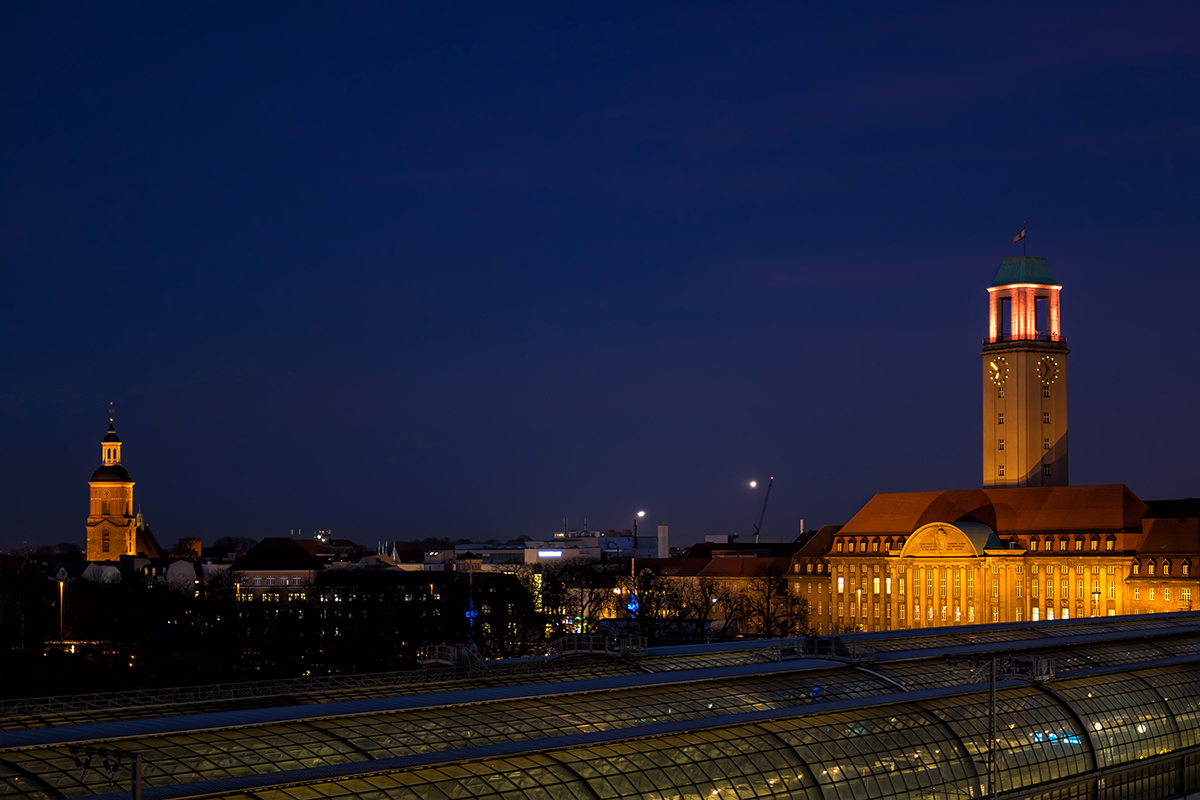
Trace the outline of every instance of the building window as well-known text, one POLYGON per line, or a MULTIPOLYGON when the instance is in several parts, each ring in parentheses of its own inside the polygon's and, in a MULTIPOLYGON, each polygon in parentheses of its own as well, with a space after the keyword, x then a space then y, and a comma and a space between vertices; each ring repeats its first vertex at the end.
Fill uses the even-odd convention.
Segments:
POLYGON ((998 441, 998 450, 1003 451, 1005 450, 1005 441, 1002 437, 998 441))
POLYGON ((1023 582, 1020 578, 1015 581, 1015 593, 1017 597, 1023 597, 1023 582))
MULTIPOLYGON (((1134 587, 1134 599, 1136 600, 1140 600, 1140 588, 1139 588, 1134 587)), ((1097 587, 1098 589, 1098 584, 1097 587)))
POLYGON ((954 597, 961 597, 961 570, 955 569, 954 572, 953 577, 954 597))
POLYGON ((873 580, 873 593, 877 595, 880 593, 880 578, 876 577, 873 580))
POLYGON ((993 579, 992 584, 992 599, 998 599, 999 587, 999 582, 997 579, 993 579))
MULTIPOLYGON (((947 596, 947 570, 943 569, 940 572, 940 596, 944 598, 947 596)), ((943 620, 945 616, 943 607, 943 620)))
MULTIPOLYGON (((1060 539, 1059 546, 1059 550, 1065 552, 1067 549, 1067 539, 1060 539)), ((1048 470, 1049 468, 1047 465, 1046 469, 1048 470)))
POLYGON ((842 575, 837 578, 837 591, 840 595, 844 593, 844 585, 845 579, 842 575))
POLYGON ((848 552, 854 553, 856 544, 854 540, 850 540, 848 543, 848 552))
POLYGON ((1005 396, 1005 388, 1001 386, 998 390, 998 397, 1000 398, 1004 398, 1005 396))
POLYGON ((1054 581, 1048 577, 1045 583, 1046 595, 1047 598, 1053 598, 1054 594, 1054 581))
POLYGON ((1050 421, 1049 412, 1043 412, 1043 424, 1049 424, 1050 421))
POLYGON ((1050 397, 1050 387, 1047 385, 1043 385, 1042 392, 1042 396, 1047 398, 1050 397))
POLYGON ((845 606, 844 602, 838 602, 838 609, 837 613, 838 617, 845 617, 845 606))
POLYGON ((975 593, 975 575, 974 570, 968 571, 967 584, 967 591, 968 597, 974 597, 975 593))
POLYGON ((890 595, 892 592, 892 577, 887 577, 885 583, 885 587, 886 593, 890 595))
POLYGON ((1014 621, 1021 622, 1023 617, 1022 613, 1022 609, 1016 608, 1014 616, 1014 621))
POLYGON ((1149 600, 1154 601, 1155 599, 1155 589, 1150 587, 1149 592, 1149 600))
POLYGON ((1190 575, 1190 561, 1185 561, 1182 565, 1182 575, 1186 577, 1190 575))
POLYGON ((998 477, 1005 477, 1005 465, 1002 464, 998 466, 998 477))
POLYGON ((280 585, 287 586, 289 583, 289 578, 286 576, 281 576, 280 579, 280 585))
POLYGON ((1031 579, 1031 596, 1035 598, 1039 597, 1039 579, 1031 579))
POLYGON ((1075 550, 1078 552, 1082 551, 1083 547, 1083 543, 1082 539, 1077 539, 1075 542, 1075 550))
POLYGON ((998 416, 998 424, 1003 426, 1004 422, 1004 413, 999 413, 998 416))
POLYGON ((1029 544, 1029 548, 1031 552, 1036 552, 1038 549, 1038 539, 1031 539, 1029 544))
POLYGON ((1043 467, 1043 476, 1051 476, 1051 468, 1049 464, 1045 464, 1043 467))
POLYGON ((261 576, 254 576, 253 581, 253 586, 262 586, 262 580, 261 576))
POLYGON ((844 546, 843 540, 839 539, 836 544, 836 549, 839 553, 843 552, 844 546))
POLYGON ((1064 601, 1068 600, 1070 596, 1070 584, 1069 580, 1064 578, 1061 583, 1062 597, 1064 601))
POLYGON ((899 577, 899 595, 906 595, 906 577, 899 577))
POLYGON ((932 597, 934 593, 934 570, 930 569, 926 570, 927 578, 927 596, 932 597))
POLYGON ((880 542, 876 539, 872 544, 873 552, 880 552, 880 542))
POLYGON ((1182 588, 1180 591, 1181 597, 1181 601, 1191 602, 1191 588, 1182 588))
POLYGON ((1084 599, 1085 595, 1085 584, 1083 580, 1077 580, 1077 599, 1084 599))
POLYGON ((1040 612, 1040 608, 1034 607, 1032 610, 1032 614, 1031 621, 1039 621, 1040 612))
POLYGON ((1108 583, 1108 599, 1112 600, 1116 600, 1116 595, 1115 582, 1110 580, 1108 583))
POLYGON ((266 581, 266 586, 274 586, 276 582, 275 576, 267 576, 266 581))
POLYGON ((1156 566, 1154 562, 1150 561, 1148 565, 1148 575, 1155 575, 1156 566))
POLYGON ((1169 587, 1164 589, 1164 601, 1170 601, 1171 598, 1170 593, 1170 589, 1169 587))
POLYGON ((934 607, 931 603, 927 609, 927 617, 931 622, 934 617, 934 607))
POLYGON ((1169 560, 1165 560, 1163 564, 1163 575, 1168 577, 1171 573, 1171 564, 1169 560))
POLYGON ((1046 620, 1050 621, 1055 619, 1055 613, 1053 608, 1046 608, 1046 620))
POLYGON ((1094 552, 1098 550, 1098 542, 1095 538, 1090 541, 1090 549, 1094 552))
POLYGON ((1110 538, 1106 540, 1106 551, 1114 551, 1114 540, 1110 538))
POLYGON ((1139 562, 1134 562, 1132 568, 1132 573, 1135 575, 1140 575, 1141 570, 1141 566, 1139 562))
POLYGON ((1043 448, 1046 452, 1050 450, 1050 440, 1047 438, 1043 438, 1043 448))

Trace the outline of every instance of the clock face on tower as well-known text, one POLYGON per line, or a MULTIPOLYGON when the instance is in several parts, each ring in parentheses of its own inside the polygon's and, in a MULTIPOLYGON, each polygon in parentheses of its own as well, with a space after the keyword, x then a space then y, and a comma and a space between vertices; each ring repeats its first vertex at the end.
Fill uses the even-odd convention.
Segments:
POLYGON ((1007 378, 1008 366, 1006 360, 1002 357, 998 356, 989 361, 989 375, 992 382, 998 386, 1003 386, 1007 378))
POLYGON ((1038 377, 1043 384, 1048 386, 1054 382, 1058 375, 1059 368, 1056 360, 1051 356, 1042 356, 1038 363, 1038 377))

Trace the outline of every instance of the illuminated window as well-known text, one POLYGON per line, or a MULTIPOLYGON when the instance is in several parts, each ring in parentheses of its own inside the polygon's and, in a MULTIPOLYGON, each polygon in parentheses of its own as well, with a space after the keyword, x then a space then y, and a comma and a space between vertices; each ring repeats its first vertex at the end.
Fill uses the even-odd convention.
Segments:
POLYGON ((1170 593, 1170 588, 1165 588, 1164 591, 1164 601, 1170 601, 1171 598, 1170 593))
POLYGON ((1168 577, 1171 573, 1171 564, 1169 560, 1165 560, 1163 564, 1163 575, 1168 577))
POLYGON ((1032 610, 1032 614, 1031 621, 1039 621, 1040 608, 1034 607, 1032 610))
POLYGON ((953 576, 953 582, 954 596, 957 597, 961 596, 961 570, 955 569, 953 576))
POLYGON ((873 552, 880 552, 880 542, 876 539, 872 544, 872 548, 873 552))
POLYGON ((906 594, 906 578, 902 577, 899 580, 899 594, 903 595, 906 594))
POLYGON ((1098 542, 1095 538, 1090 541, 1090 547, 1091 551, 1098 551, 1098 542))
POLYGON ((975 574, 973 570, 968 572, 967 587, 967 591, 968 597, 974 597, 975 591, 975 574))
MULTIPOLYGON (((1018 622, 1022 622, 1022 609, 1019 608, 1015 610, 1014 621, 1018 622)), ((994 620, 995 622, 995 617, 994 620)))
POLYGON ((885 583, 885 589, 887 594, 892 594, 892 577, 887 577, 885 583))
POLYGON ((1043 423, 1045 424, 1049 424, 1050 420, 1048 412, 1043 412, 1043 423))
POLYGON ((1004 414, 999 412, 998 417, 998 424, 1003 426, 1004 422, 1004 414))
POLYGON ((813 569, 813 565, 811 562, 806 565, 806 572, 811 573, 812 573, 813 569))
POLYGON ((1110 538, 1106 540, 1106 551, 1113 551, 1114 547, 1114 539, 1110 538))
MULTIPOLYGON (((1067 551, 1067 539, 1061 539, 1059 543, 1059 551, 1067 551)), ((1049 467, 1047 465, 1046 470, 1047 470, 1045 474, 1048 474, 1049 467)))
POLYGON ((1133 575, 1140 575, 1141 570, 1141 566, 1139 562, 1134 562, 1132 569, 1133 575))
POLYGON ((855 541, 851 539, 848 543, 848 552, 854 552, 855 550, 855 541))
POLYGON ((844 585, 845 579, 842 575, 837 578, 837 591, 839 594, 844 593, 844 585))
POLYGON ((1180 591, 1181 597, 1181 601, 1191 601, 1191 588, 1182 588, 1180 591))
POLYGON ((1148 565, 1148 575, 1155 575, 1156 566, 1154 562, 1150 561, 1148 565))
POLYGON ((997 600, 999 592, 999 582, 997 579, 993 579, 992 584, 992 598, 997 600))
POLYGON ((1038 550, 1038 539, 1031 539, 1029 545, 1030 551, 1035 552, 1038 550))
POLYGON ((1083 540, 1078 538, 1075 542, 1075 549, 1078 553, 1078 551, 1082 551, 1083 547, 1083 540))
POLYGON ((1112 600, 1116 599, 1115 581, 1108 581, 1108 599, 1112 600))
POLYGON ((998 441, 998 450, 1003 451, 1005 450, 1005 441, 1002 437, 998 441))
POLYGON ((1149 600, 1153 601, 1154 599, 1155 601, 1155 589, 1150 587, 1149 592, 1149 600))
POLYGON ((839 553, 843 552, 844 548, 844 541, 839 539, 836 544, 836 549, 839 553))
POLYGON ((873 581, 873 588, 874 594, 879 594, 880 590, 880 578, 875 577, 873 581))
POLYGON ((1136 600, 1140 600, 1140 588, 1135 588, 1134 591, 1134 599, 1136 600))
POLYGON ((1031 579, 1030 587, 1031 589, 1031 596, 1035 598, 1039 597, 1039 579, 1031 579))
POLYGON ((1190 576, 1190 561, 1185 561, 1182 565, 1182 572, 1183 576, 1190 576))

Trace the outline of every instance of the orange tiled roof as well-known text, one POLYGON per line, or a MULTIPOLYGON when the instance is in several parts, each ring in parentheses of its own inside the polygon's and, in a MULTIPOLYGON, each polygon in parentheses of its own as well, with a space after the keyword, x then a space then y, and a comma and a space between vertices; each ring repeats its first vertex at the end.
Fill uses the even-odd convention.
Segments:
POLYGON ((907 535, 923 525, 934 522, 979 521, 1001 534, 1031 532, 1081 530, 1138 530, 1148 507, 1124 484, 1083 486, 1003 488, 877 494, 841 529, 842 535, 907 535))

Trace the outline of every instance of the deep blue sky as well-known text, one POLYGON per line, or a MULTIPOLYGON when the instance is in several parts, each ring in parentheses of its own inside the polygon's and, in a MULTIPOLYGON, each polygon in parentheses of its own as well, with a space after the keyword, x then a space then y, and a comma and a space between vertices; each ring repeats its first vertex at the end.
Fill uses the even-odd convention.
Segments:
POLYGON ((760 501, 745 481, 777 476, 765 532, 794 536, 800 516, 810 525, 844 522, 876 491, 974 487, 980 483, 980 340, 986 332, 986 287, 1028 217, 1030 254, 1046 256, 1063 287, 1063 328, 1071 343, 1072 482, 1125 482, 1146 499, 1200 494, 1196 296, 1200 293, 1200 5, 942 6, 753 4, 511 7, 434 4, 144 4, 137 8, 11 3, 0 13, 0 305, 5 514, 0 546, 84 539, 88 477, 98 464, 108 401, 114 401, 136 497, 161 540, 327 528, 369 544, 392 537, 541 535, 588 515, 593 528, 627 527, 635 509, 670 522, 675 542, 751 528, 760 501))

